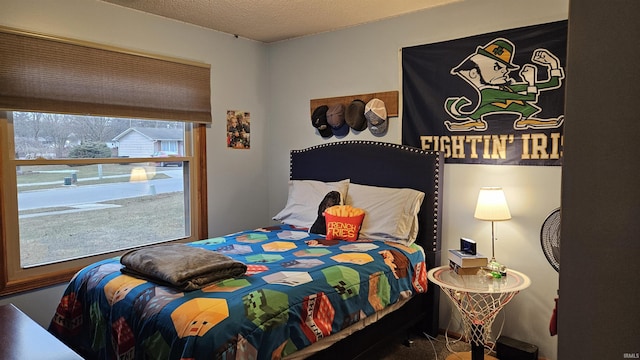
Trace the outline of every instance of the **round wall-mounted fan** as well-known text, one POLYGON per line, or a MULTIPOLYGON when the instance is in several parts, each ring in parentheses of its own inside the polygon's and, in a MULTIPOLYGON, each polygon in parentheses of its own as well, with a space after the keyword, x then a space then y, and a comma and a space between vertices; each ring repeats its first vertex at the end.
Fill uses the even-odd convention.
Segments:
POLYGON ((542 249, 547 259, 553 268, 557 271, 559 271, 560 261, 560 208, 556 208, 550 213, 543 223, 541 229, 541 243, 542 249))

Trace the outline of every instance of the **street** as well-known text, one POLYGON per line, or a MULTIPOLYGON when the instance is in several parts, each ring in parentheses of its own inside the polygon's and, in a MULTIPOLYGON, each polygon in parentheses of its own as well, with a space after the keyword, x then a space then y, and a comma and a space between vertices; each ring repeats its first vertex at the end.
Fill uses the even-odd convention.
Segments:
POLYGON ((151 180, 144 182, 122 182, 80 186, 64 186, 62 180, 59 187, 44 190, 24 191, 20 191, 18 195, 18 210, 22 211, 42 208, 65 207, 87 204, 90 204, 126 198, 133 198, 148 195, 171 192, 183 191, 183 187, 182 168, 178 170, 163 170, 162 172, 171 177, 166 179, 151 180))

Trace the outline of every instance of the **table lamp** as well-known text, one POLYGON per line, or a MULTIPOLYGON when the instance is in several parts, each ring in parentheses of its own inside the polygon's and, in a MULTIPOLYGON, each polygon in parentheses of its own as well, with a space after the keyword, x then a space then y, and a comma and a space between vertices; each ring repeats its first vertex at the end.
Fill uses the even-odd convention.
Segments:
POLYGON ((495 221, 503 221, 511 219, 511 215, 508 207, 504 193, 501 187, 482 187, 479 193, 476 207, 474 217, 480 220, 491 221, 492 227, 492 256, 489 265, 490 270, 499 271, 504 267, 495 260, 495 221))

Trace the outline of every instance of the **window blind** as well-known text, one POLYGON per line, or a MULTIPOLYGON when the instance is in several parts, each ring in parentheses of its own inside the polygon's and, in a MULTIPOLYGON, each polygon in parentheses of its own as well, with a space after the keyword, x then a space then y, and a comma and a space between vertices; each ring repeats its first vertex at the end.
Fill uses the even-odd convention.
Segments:
POLYGON ((7 28, 0 28, 0 110, 26 111, 118 117, 175 120, 203 123, 211 123, 210 87, 210 65, 177 60, 89 43, 25 32, 7 28))

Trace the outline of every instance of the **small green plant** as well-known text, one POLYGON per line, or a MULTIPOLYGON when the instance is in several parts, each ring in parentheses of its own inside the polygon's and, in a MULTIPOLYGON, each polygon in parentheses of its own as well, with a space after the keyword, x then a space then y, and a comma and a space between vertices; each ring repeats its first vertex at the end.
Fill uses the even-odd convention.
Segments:
POLYGON ((72 148, 69 153, 69 158, 111 158, 111 151, 108 146, 104 143, 96 142, 85 142, 81 144, 72 148))

